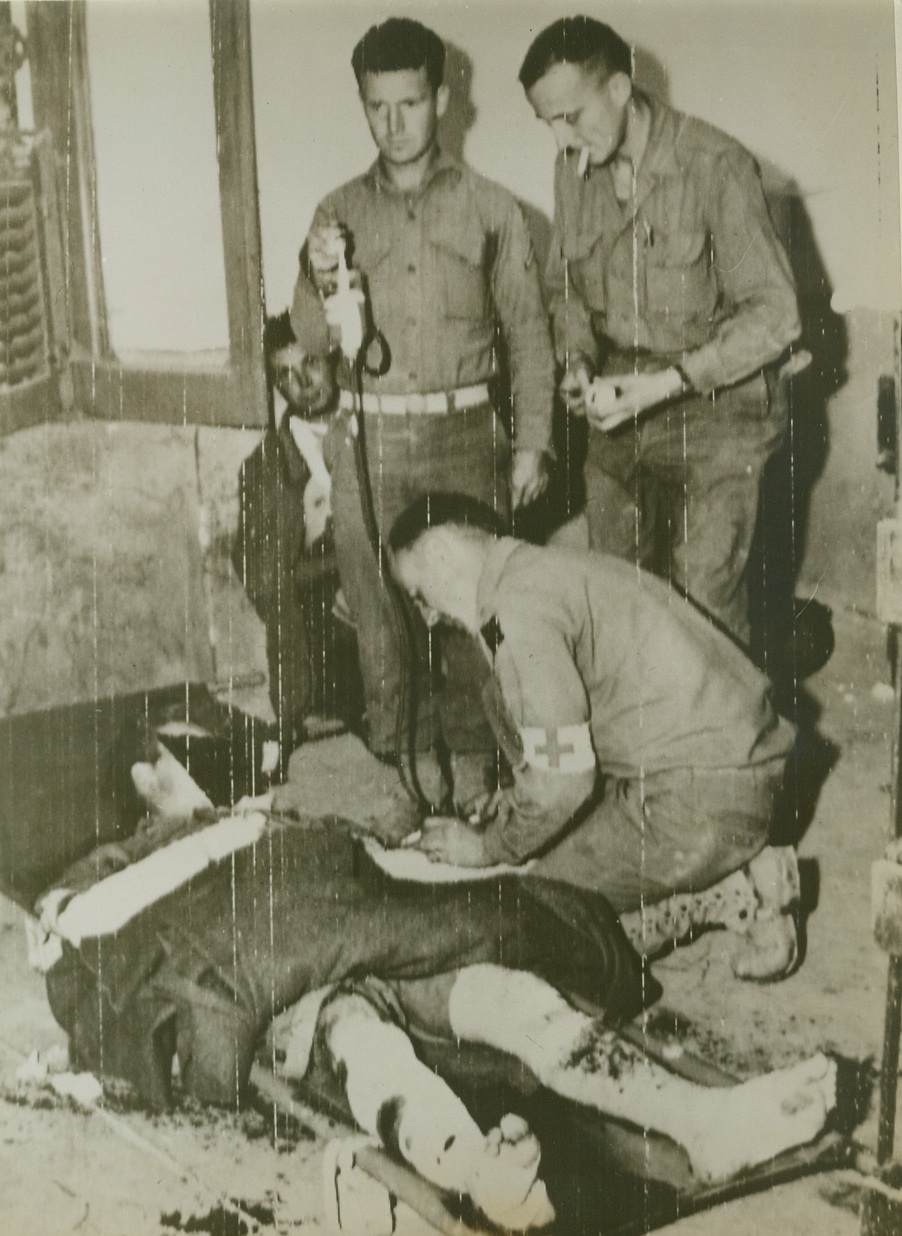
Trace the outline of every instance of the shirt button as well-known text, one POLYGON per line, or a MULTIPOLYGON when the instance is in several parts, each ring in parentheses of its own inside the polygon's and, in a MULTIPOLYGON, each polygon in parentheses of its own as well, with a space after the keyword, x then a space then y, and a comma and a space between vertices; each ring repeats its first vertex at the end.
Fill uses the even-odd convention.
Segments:
POLYGON ((408 273, 412 274, 416 273, 417 266, 413 263, 409 263, 407 269, 408 273))

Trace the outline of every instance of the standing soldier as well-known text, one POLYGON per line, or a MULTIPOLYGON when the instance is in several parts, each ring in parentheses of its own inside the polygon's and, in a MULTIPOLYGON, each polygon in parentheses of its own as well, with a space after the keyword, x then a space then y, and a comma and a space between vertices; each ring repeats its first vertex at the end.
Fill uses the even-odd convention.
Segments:
POLYGON ((571 410, 584 411, 590 426, 586 479, 590 547, 638 562, 666 576, 747 646, 749 639, 747 564, 756 524, 763 469, 785 434, 787 410, 776 367, 801 330, 788 260, 772 228, 755 162, 739 143, 702 121, 681 114, 633 87, 630 48, 611 28, 588 17, 559 19, 537 35, 518 75, 536 115, 550 125, 560 149, 555 172, 555 227, 547 274, 558 360, 564 369, 560 393, 571 410))
MULTIPOLYGON (((330 194, 318 207, 302 257, 291 320, 300 339, 325 328, 323 303, 336 288, 337 251, 345 244, 368 289, 371 317, 386 342, 392 363, 384 375, 362 374, 362 410, 374 507, 383 536, 410 500, 429 490, 460 490, 491 505, 507 522, 511 507, 530 502, 544 490, 550 450, 554 376, 550 333, 533 250, 521 211, 512 195, 439 149, 437 128, 450 94, 443 80, 445 48, 437 34, 410 19, 391 19, 369 29, 354 49, 352 61, 365 116, 380 156, 370 169, 330 194), (499 329, 509 361, 513 406, 513 443, 492 401, 499 329)), ((396 622, 381 583, 361 510, 352 426, 354 376, 346 362, 339 370, 341 418, 335 438, 333 497, 336 547, 343 589, 357 626, 369 746, 381 757, 396 759, 401 669, 396 622)), ((441 649, 447 687, 430 701, 426 675, 426 636, 420 622, 420 705, 416 740, 420 780, 434 802, 446 794, 452 779, 454 801, 461 805, 484 790, 494 762, 492 732, 464 694, 478 699, 478 679, 484 672, 465 637, 450 632, 441 649), (451 758, 440 768, 438 753, 451 758)), ((397 831, 407 831, 418 823, 412 803, 398 802, 397 831)))

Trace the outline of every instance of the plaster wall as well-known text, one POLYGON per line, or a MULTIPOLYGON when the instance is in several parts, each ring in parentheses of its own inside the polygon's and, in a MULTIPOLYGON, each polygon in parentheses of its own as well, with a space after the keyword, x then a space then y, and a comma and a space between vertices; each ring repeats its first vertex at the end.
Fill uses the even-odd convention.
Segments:
MULTIPOLYGON (((602 14, 635 44, 639 83, 735 134, 757 155, 796 270, 816 371, 800 389, 792 476, 799 588, 836 605, 872 610, 874 521, 892 502, 892 482, 874 469, 876 377, 892 370, 893 316, 900 308, 898 132, 892 11, 890 0, 755 1, 610 0, 602 14)), ((254 434, 76 423, 31 430, 0 442, 0 713, 191 677, 222 679, 263 671, 263 635, 227 565, 227 540, 235 517, 236 468, 255 440, 254 434)), ((544 24, 572 8, 554 1, 410 4, 254 0, 252 22, 265 282, 271 312, 289 299, 299 246, 320 195, 369 164, 373 156, 348 61, 352 45, 369 23, 393 12, 410 12, 433 24, 450 44, 449 75, 455 96, 443 139, 481 170, 508 185, 525 203, 540 251, 547 242, 551 204, 552 140, 533 118, 515 76, 529 39, 544 24)), ((227 341, 205 1, 89 4, 89 46, 97 143, 98 210, 113 344, 119 351, 215 349, 227 341)))

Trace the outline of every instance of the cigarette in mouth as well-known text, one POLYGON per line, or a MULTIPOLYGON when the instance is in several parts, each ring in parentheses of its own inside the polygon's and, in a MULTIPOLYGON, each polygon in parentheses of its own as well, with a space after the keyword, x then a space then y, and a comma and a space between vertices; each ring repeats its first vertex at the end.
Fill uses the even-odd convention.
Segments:
POLYGON ((588 167, 590 153, 588 147, 583 147, 580 151, 577 168, 577 173, 580 178, 585 177, 588 167))

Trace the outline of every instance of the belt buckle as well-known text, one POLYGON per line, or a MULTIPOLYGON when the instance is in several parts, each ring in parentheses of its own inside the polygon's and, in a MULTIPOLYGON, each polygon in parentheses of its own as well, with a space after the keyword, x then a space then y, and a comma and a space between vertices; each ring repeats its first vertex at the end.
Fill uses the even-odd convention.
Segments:
POLYGON ((425 413, 427 409, 427 399, 425 395, 421 393, 416 392, 408 394, 406 398, 406 409, 408 413, 416 415, 425 413))

